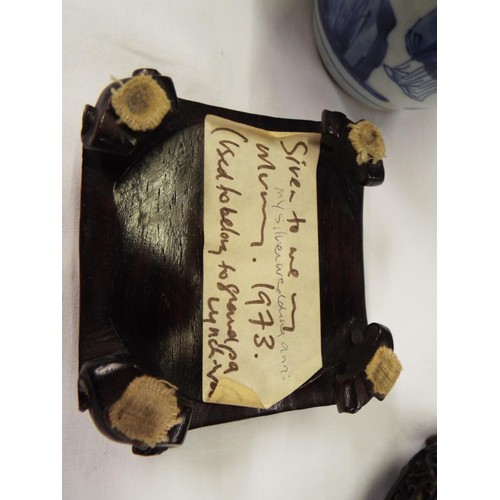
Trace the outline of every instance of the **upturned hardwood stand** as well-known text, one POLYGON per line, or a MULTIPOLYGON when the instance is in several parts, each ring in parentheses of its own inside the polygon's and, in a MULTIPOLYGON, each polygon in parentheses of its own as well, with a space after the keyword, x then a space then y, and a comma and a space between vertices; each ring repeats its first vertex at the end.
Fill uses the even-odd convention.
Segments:
MULTIPOLYGON (((98 429, 110 439, 130 444, 137 455, 154 455, 182 444, 189 429, 316 406, 336 405, 339 412, 355 413, 374 397, 382 401, 394 384, 401 370, 389 329, 379 323, 367 323, 364 284, 362 223, 364 187, 380 185, 384 179, 384 142, 376 126, 364 120, 353 123, 343 113, 324 111, 320 122, 275 118, 235 111, 178 98, 172 80, 151 69, 139 69, 126 79, 112 83, 102 92, 95 106, 85 107, 82 132, 83 154, 80 236, 80 271, 79 410, 89 412, 98 429), (215 372, 225 355, 227 359, 224 372, 237 371, 236 332, 230 328, 237 304, 229 301, 224 311, 232 340, 211 344, 214 367, 208 373, 203 367, 203 351, 208 347, 203 335, 204 313, 203 283, 204 269, 204 122, 209 115, 267 131, 317 134, 319 147, 316 175, 320 324, 320 368, 293 392, 267 408, 205 402, 202 379, 209 377, 211 395, 219 383, 215 372)), ((268 335, 264 328, 273 322, 261 314, 254 337, 256 355, 279 344, 276 335, 268 335)), ((233 241, 237 233, 233 213, 221 208, 220 252, 233 241)), ((292 158, 299 151, 284 148, 290 161, 288 190, 299 186, 299 161, 292 158)), ((236 140, 226 142, 220 157, 218 176, 230 178, 224 162, 234 156, 236 140)), ((259 303, 271 301, 268 289, 262 288, 259 303)), ((292 265, 294 247, 289 249, 291 275, 298 272, 292 265)), ((262 191, 262 214, 266 213, 266 193, 262 191)), ((294 213, 296 225, 296 231, 302 219, 294 213)), ((258 178, 267 189, 265 177, 258 178)))

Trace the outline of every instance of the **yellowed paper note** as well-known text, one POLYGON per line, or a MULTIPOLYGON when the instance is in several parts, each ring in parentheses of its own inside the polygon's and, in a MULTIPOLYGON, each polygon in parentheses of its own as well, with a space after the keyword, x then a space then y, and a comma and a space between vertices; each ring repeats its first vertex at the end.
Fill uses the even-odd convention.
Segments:
POLYGON ((320 145, 320 133, 270 132, 208 114, 205 121, 204 194, 203 362, 203 400, 207 402, 264 408, 268 408, 290 394, 322 367, 321 348, 316 176, 320 145))

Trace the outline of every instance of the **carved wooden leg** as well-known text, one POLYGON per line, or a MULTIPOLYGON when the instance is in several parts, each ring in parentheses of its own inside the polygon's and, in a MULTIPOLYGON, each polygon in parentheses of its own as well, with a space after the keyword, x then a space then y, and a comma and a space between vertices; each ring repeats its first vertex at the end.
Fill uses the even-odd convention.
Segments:
POLYGON ((351 362, 339 368, 335 382, 336 403, 339 412, 355 413, 373 397, 383 400, 395 383, 401 371, 401 365, 393 350, 393 340, 389 329, 376 323, 372 323, 365 328, 362 342, 352 345, 350 355, 351 362))
POLYGON ((161 453, 171 447, 178 446, 182 444, 189 426, 191 408, 179 399, 176 388, 164 381, 148 374, 128 356, 119 356, 93 360, 86 363, 80 369, 79 388, 80 411, 89 410, 94 422, 101 432, 112 440, 132 444, 134 453, 148 455, 161 453))

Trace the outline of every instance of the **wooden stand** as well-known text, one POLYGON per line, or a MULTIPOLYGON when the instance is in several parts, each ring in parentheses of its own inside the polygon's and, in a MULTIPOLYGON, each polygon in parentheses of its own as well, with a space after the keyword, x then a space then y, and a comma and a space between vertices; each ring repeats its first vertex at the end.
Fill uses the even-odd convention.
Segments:
POLYGON ((146 455, 156 454, 182 443, 188 429, 291 410, 335 404, 340 412, 356 412, 374 396, 381 401, 398 377, 400 366, 393 352, 392 336, 387 328, 377 323, 367 324, 365 303, 362 234, 363 191, 365 186, 376 186, 384 181, 383 161, 360 155, 366 161, 359 164, 360 156, 349 137, 353 124, 343 113, 324 111, 320 122, 273 118, 229 110, 177 98, 172 80, 153 70, 137 70, 132 76, 149 75, 166 94, 172 107, 158 125, 150 130, 132 130, 117 115, 111 101, 114 92, 131 79, 111 84, 102 93, 95 107, 87 106, 84 113, 82 134, 83 148, 80 243, 80 362, 79 401, 81 411, 89 410, 97 427, 109 438, 131 444, 135 453, 146 455), (201 395, 202 339, 203 155, 198 152, 203 140, 203 123, 207 113, 268 130, 317 132, 322 134, 317 178, 321 303, 322 369, 294 393, 267 410, 203 403, 201 395), (163 161, 160 152, 170 155, 189 175, 171 174, 166 188, 184 208, 175 211, 165 225, 174 259, 158 260, 141 244, 132 245, 123 237, 113 193, 127 171, 163 161), (163 380, 176 387, 179 419, 167 432, 167 439, 152 446, 124 434, 110 420, 110 410, 134 379, 144 375, 163 380), (180 330, 191 332, 183 336, 177 335, 180 330))

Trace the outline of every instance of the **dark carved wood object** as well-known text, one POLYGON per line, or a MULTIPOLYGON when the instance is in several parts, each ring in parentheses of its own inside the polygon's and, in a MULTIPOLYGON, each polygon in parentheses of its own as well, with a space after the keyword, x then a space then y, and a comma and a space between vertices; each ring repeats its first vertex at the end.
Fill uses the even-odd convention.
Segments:
POLYGON ((364 370, 379 348, 385 345, 392 353, 393 343, 390 331, 380 324, 367 322, 364 287, 362 217, 364 187, 382 183, 384 176, 383 162, 369 160, 360 164, 348 134, 353 123, 343 113, 324 111, 320 122, 274 118, 235 111, 177 98, 172 80, 153 70, 138 70, 132 75, 150 75, 167 95, 173 107, 158 126, 148 131, 134 131, 119 119, 111 104, 112 94, 122 83, 113 83, 104 90, 94 107, 87 106, 84 112, 82 133, 83 153, 80 241, 80 285, 79 403, 81 411, 89 410, 97 427, 109 438, 131 444, 135 453, 146 455, 157 454, 182 443, 188 429, 291 410, 335 404, 340 412, 356 412, 374 396, 381 400, 386 395, 379 392, 364 370), (205 403, 201 399, 203 226, 203 153, 203 122, 208 113, 268 130, 317 132, 322 136, 317 178, 321 305, 322 369, 296 391, 267 410, 205 403), (176 387, 181 421, 171 428, 165 441, 151 446, 129 438, 109 424, 109 410, 133 380, 144 374, 167 381, 176 387), (119 217, 137 217, 138 206, 130 202, 119 215, 113 192, 126 178, 134 189, 133 176, 143 169, 148 169, 137 189, 147 189, 149 174, 160 204, 175 199, 166 219, 151 227, 151 221, 144 222, 144 232, 166 231, 171 251, 163 260, 152 258, 150 250, 140 244, 131 245, 123 236, 119 217), (165 170, 164 183, 158 190, 158 168, 165 170), (177 335, 180 330, 189 331, 190 335, 177 335))

